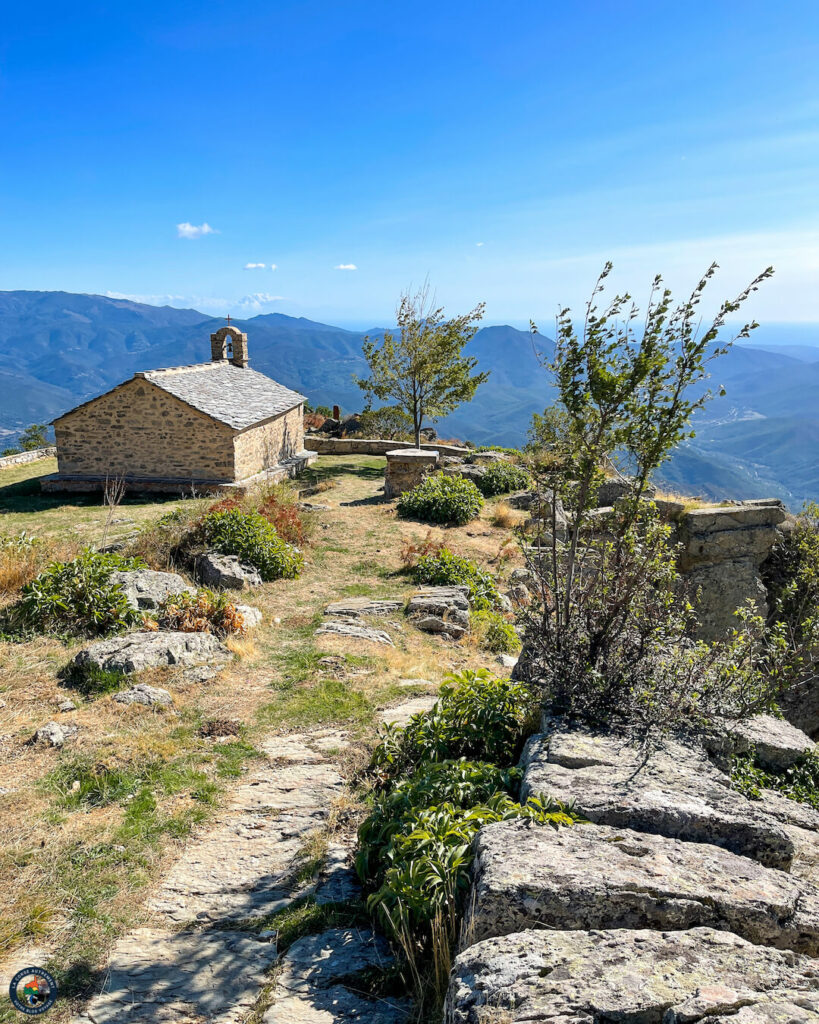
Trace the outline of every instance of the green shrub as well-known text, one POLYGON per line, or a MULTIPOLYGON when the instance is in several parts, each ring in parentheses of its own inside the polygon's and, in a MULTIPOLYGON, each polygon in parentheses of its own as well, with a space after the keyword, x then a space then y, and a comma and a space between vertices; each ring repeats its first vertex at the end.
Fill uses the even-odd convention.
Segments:
POLYGON ((261 513, 235 508, 209 513, 204 519, 202 525, 203 534, 208 543, 222 553, 235 555, 253 565, 266 582, 281 578, 296 578, 299 574, 304 563, 300 552, 280 538, 274 526, 261 513))
POLYGON ((439 552, 421 556, 413 570, 413 575, 416 583, 440 586, 452 586, 465 585, 469 587, 469 601, 474 609, 488 609, 497 603, 499 594, 492 575, 487 571, 480 568, 472 561, 443 548, 439 552))
POLYGON ((463 525, 478 516, 483 505, 483 498, 473 482, 459 476, 451 476, 439 472, 429 476, 419 485, 413 489, 402 494, 398 499, 397 509, 399 516, 415 518, 427 522, 446 524, 463 525))
POLYGON ((761 799, 763 789, 773 790, 794 801, 807 804, 819 811, 819 755, 813 751, 804 755, 788 768, 777 771, 769 771, 760 767, 753 753, 733 757, 731 768, 731 778, 733 787, 750 799, 761 799))
POLYGON ((144 568, 144 563, 138 559, 127 559, 115 554, 95 552, 87 548, 79 557, 70 561, 53 563, 22 589, 21 598, 11 612, 12 622, 16 627, 41 632, 65 632, 82 635, 100 635, 123 630, 140 620, 140 613, 131 607, 121 586, 111 581, 112 571, 144 568))
POLYGON ((524 804, 517 803, 522 772, 514 766, 526 736, 535 728, 539 699, 526 686, 495 678, 484 670, 449 676, 439 700, 430 711, 412 717, 405 729, 387 728, 370 764, 377 784, 372 809, 360 828, 356 867, 368 893, 367 906, 402 951, 420 1009, 436 1019, 447 984, 473 858, 472 842, 480 827, 493 822, 521 817, 553 828, 578 821, 572 810, 535 795, 524 804))
MULTIPOLYGON (((477 805, 459 808, 449 802, 413 809, 393 823, 389 840, 381 850, 370 850, 362 845, 357 864, 363 880, 371 885, 380 880, 378 887, 367 899, 368 910, 378 914, 384 928, 405 947, 409 940, 416 942, 422 953, 432 948, 436 930, 448 932, 452 942, 457 934, 464 896, 468 890, 473 857, 472 843, 478 831, 487 824, 517 818, 524 818, 554 827, 573 824, 576 818, 561 805, 533 796, 524 804, 519 804, 502 791, 497 791, 477 805), (376 856, 384 872, 374 878, 367 873, 368 854, 376 856)), ((369 817, 361 828, 365 833, 370 824, 369 817)))
POLYGON ((518 448, 490 445, 482 445, 475 448, 471 454, 467 457, 467 461, 474 461, 475 457, 487 452, 498 452, 515 457, 522 458, 523 454, 518 448))
POLYGON ((528 488, 532 482, 529 473, 521 467, 507 462, 499 462, 488 466, 485 473, 477 479, 477 485, 482 494, 486 497, 507 493, 528 488))
POLYGON ((446 677, 439 699, 429 711, 411 717, 405 728, 385 727, 382 741, 373 753, 370 766, 378 784, 383 785, 400 773, 425 760, 440 761, 463 758, 509 765, 517 761, 526 738, 536 727, 540 704, 539 695, 523 683, 494 677, 485 668, 478 671, 468 670, 446 677))
POLYGON ((477 610, 472 612, 470 619, 471 627, 478 640, 479 646, 483 649, 493 653, 513 653, 519 650, 521 646, 520 639, 512 624, 506 621, 499 612, 491 610, 477 610))

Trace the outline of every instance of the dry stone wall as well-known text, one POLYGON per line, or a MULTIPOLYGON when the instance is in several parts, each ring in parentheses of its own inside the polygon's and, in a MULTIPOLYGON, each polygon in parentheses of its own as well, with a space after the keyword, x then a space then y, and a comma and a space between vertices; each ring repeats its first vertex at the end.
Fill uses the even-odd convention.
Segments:
MULTIPOLYGON (((475 840, 472 894, 451 979, 445 1013, 446 1024, 475 1024, 547 1021, 556 1024, 635 1021, 669 1024, 803 1024, 819 1021, 819 812, 769 791, 752 801, 732 789, 728 777, 697 743, 676 739, 665 741, 649 754, 619 736, 595 733, 546 718, 543 733, 531 739, 523 756, 523 797, 540 792, 571 803, 589 822, 559 829, 519 819, 486 826, 475 840)), ((789 764, 800 748, 813 749, 808 737, 761 719, 751 729, 772 764, 789 764)))
MULTIPOLYGON (((313 435, 308 435, 304 440, 304 448, 321 455, 340 455, 357 454, 383 456, 389 451, 401 448, 415 449, 414 443, 379 439, 345 438, 332 438, 313 435)), ((437 443, 427 444, 422 442, 420 449, 425 450, 436 451, 443 455, 462 457, 470 454, 471 449, 454 445, 437 443)))
POLYGON ((60 476, 126 476, 133 479, 157 479, 229 481, 234 480, 234 458, 233 431, 192 408, 145 380, 135 379, 67 414, 55 423, 60 476))
POLYGON ((45 447, 41 448, 22 452, 12 455, 0 457, 0 469, 33 462, 42 459, 56 456, 57 452, 56 447, 45 447))

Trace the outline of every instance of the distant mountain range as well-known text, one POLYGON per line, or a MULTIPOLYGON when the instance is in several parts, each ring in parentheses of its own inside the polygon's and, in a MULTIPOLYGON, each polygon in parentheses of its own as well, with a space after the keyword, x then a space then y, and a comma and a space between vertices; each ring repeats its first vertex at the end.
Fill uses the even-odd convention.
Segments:
MULTIPOLYGON (((74 405, 117 384, 136 371, 209 360, 209 333, 223 322, 194 310, 159 307, 100 296, 54 292, 0 291, 0 439, 9 444, 28 423, 48 421, 74 405)), ((714 384, 725 385, 727 397, 714 400, 699 418, 696 439, 682 447, 662 471, 663 482, 679 490, 712 498, 779 496, 794 508, 807 499, 819 500, 819 331, 816 325, 772 325, 761 328, 753 344, 735 347, 715 364, 714 384)), ((360 351, 363 333, 275 313, 235 322, 248 333, 251 365, 304 394, 315 404, 338 404, 347 411, 361 409, 363 395, 351 378, 367 371, 360 351)), ((523 443, 532 413, 541 410, 555 398, 527 333, 508 326, 482 327, 468 349, 491 374, 472 402, 436 425, 440 434, 485 443, 516 445, 523 443)), ((550 338, 537 337, 537 345, 546 358, 554 351, 550 338)))

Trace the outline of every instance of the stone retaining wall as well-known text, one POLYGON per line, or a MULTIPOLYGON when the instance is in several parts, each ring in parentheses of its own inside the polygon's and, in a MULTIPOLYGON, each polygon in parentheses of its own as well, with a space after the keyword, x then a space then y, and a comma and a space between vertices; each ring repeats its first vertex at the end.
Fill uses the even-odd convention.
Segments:
MULTIPOLYGON (((383 456, 389 451, 402 448, 415 449, 415 443, 378 439, 344 438, 340 439, 311 435, 304 438, 304 448, 322 455, 342 455, 357 454, 383 456)), ((423 450, 437 451, 442 455, 450 455, 463 457, 469 454, 471 449, 454 445, 434 443, 422 443, 420 447, 423 450)))
MULTIPOLYGON (((529 741, 521 763, 525 771, 521 798, 542 793, 568 803, 590 823, 557 828, 516 819, 484 827, 475 841, 472 894, 446 1002, 446 1024, 607 1021, 721 1024, 806 1024, 819 1019, 819 812, 766 790, 753 802, 732 789, 726 772, 696 743, 667 739, 649 754, 620 737, 569 727, 560 719, 544 720, 544 732, 529 741)), ((763 715, 753 723, 767 757, 781 766, 813 746, 806 735, 763 715)))
POLYGON ((46 458, 55 457, 57 453, 56 447, 45 447, 7 456, 0 457, 0 470, 17 465, 26 464, 46 458))

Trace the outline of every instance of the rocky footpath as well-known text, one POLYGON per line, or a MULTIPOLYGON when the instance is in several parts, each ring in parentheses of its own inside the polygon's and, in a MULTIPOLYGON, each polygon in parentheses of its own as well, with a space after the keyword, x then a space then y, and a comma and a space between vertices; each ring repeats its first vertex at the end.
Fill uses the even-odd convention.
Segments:
POLYGON ((673 737, 648 752, 620 737, 596 733, 548 717, 524 750, 522 798, 540 793, 571 804, 588 822, 566 828, 514 820, 486 826, 476 838, 472 889, 447 999, 446 1024, 612 1022, 794 1024, 819 1019, 819 812, 766 789, 753 801, 734 790, 724 769, 728 754, 754 748, 761 763, 782 770, 815 745, 789 724, 765 717, 746 723, 733 733, 706 736, 706 745, 673 737))

